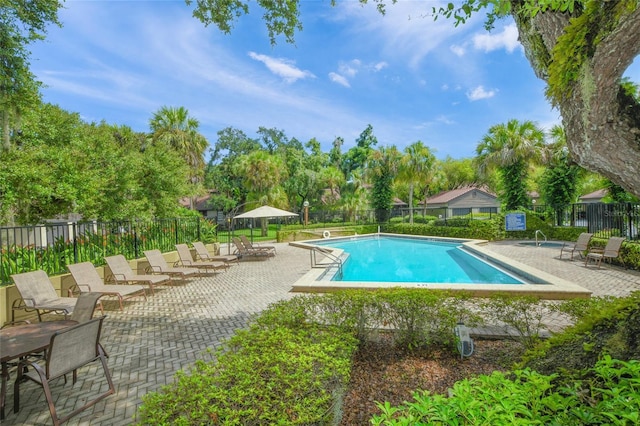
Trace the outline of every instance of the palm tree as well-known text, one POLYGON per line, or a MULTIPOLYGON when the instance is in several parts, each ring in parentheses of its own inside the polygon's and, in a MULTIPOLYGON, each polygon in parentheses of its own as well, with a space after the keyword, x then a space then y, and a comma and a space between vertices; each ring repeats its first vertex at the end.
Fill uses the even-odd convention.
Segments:
POLYGON ((183 107, 176 108, 163 106, 160 110, 155 113, 150 121, 150 126, 152 133, 151 137, 154 143, 165 143, 175 149, 185 160, 192 170, 190 178, 190 182, 195 185, 202 181, 204 176, 204 153, 209 143, 204 136, 198 132, 199 124, 198 120, 189 116, 188 110, 183 107))
POLYGON ((489 170, 498 169, 502 183, 506 210, 514 210, 527 205, 529 201, 526 190, 526 180, 530 162, 540 162, 546 155, 546 147, 544 143, 544 133, 531 121, 520 122, 513 118, 506 123, 492 126, 477 147, 476 167, 481 175, 486 175, 489 170))
MULTIPOLYGON (((244 177, 244 184, 249 189, 248 199, 255 200, 261 200, 266 203, 272 203, 276 207, 288 209, 286 194, 281 185, 286 178, 286 168, 281 157, 277 155, 272 155, 263 150, 257 150, 250 154, 239 157, 234 168, 237 175, 244 177)), ((260 222, 263 236, 267 235, 266 218, 260 222)))
POLYGON ((409 201, 410 224, 413 224, 414 214, 413 210, 414 192, 415 186, 419 184, 425 184, 430 180, 433 174, 433 168, 436 160, 431 150, 420 141, 417 141, 405 148, 405 153, 400 161, 398 176, 400 180, 408 184, 409 192, 409 201))

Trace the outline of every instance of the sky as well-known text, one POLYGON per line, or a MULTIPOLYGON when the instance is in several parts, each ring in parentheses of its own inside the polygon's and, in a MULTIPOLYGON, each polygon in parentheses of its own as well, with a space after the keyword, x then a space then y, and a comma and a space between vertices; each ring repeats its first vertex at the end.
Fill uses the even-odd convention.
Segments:
MULTIPOLYGON (((544 82, 536 77, 519 42, 516 26, 511 19, 500 20, 490 33, 484 29, 481 15, 456 28, 451 20, 432 20, 431 9, 445 3, 438 1, 400 1, 381 16, 372 4, 363 7, 355 0, 341 1, 333 8, 328 0, 301 0, 302 31, 296 34, 294 45, 281 38, 272 47, 258 6, 251 1, 249 14, 237 19, 230 35, 222 33, 216 26, 206 27, 192 15, 193 7, 180 0, 130 1, 65 0, 59 15, 63 27, 50 26, 46 40, 30 46, 32 71, 43 84, 43 100, 80 115, 84 121, 130 126, 134 131, 149 132, 149 119, 162 107, 184 107, 200 124, 200 131, 213 147, 219 130, 229 127, 242 130, 248 137, 256 137, 259 127, 278 129, 304 143, 315 137, 327 153, 336 137, 344 138, 343 152, 354 146, 359 135, 371 124, 379 146, 396 146, 401 150, 417 140, 430 147, 439 159, 473 157, 477 146, 490 127, 513 119, 534 121, 545 130, 560 122, 560 116, 544 97, 544 82)), ((625 73, 632 81, 640 82, 640 58, 625 73)))

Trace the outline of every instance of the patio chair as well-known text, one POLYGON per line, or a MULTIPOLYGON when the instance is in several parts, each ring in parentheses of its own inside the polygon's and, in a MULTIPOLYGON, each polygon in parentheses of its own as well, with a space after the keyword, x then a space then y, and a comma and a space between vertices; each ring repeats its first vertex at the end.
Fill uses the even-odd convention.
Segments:
MULTIPOLYGON (((47 351, 44 365, 30 360, 22 360, 19 365, 17 377, 14 384, 14 413, 19 412, 20 383, 27 380, 35 382, 43 388, 53 422, 57 426, 110 395, 115 393, 115 387, 108 369, 105 355, 99 341, 104 316, 64 329, 53 334, 47 351), (108 384, 108 390, 87 402, 82 406, 61 417, 56 410, 55 403, 51 390, 50 382, 69 373, 73 373, 73 385, 77 380, 77 369, 96 361, 100 361, 108 384)), ((96 384, 94 380, 92 386, 96 384)))
POLYGON ((587 254, 585 258, 585 266, 587 266, 590 260, 594 260, 594 264, 600 268, 602 260, 606 258, 610 263, 612 259, 619 259, 626 269, 626 266, 622 257, 620 257, 621 244, 627 239, 623 237, 610 237, 604 249, 596 248, 591 249, 587 254))
POLYGON ((593 235, 592 233, 581 233, 577 240, 575 244, 567 243, 563 244, 561 248, 560 257, 558 258, 562 259, 563 254, 566 253, 570 255, 570 260, 573 260, 574 253, 577 251, 581 258, 583 257, 583 252, 587 251, 591 239, 593 235))
POLYGON ((236 253, 242 258, 247 258, 252 257, 258 259, 266 259, 272 256, 267 250, 253 250, 246 247, 241 240, 237 237, 233 237, 233 241, 236 248, 235 254, 236 253))
POLYGON ((155 285, 170 284, 172 279, 169 275, 155 274, 135 274, 131 268, 130 264, 123 255, 116 255, 114 256, 105 257, 105 260, 111 272, 107 280, 108 281, 112 281, 116 284, 133 284, 148 285, 152 295, 155 294, 155 285))
POLYGON ((104 296, 114 297, 118 299, 120 310, 124 312, 123 302, 124 300, 140 296, 146 301, 146 293, 144 287, 139 285, 105 285, 102 279, 91 262, 82 262, 82 263, 66 265, 76 283, 76 284, 68 290, 71 294, 76 290, 81 293, 86 292, 95 292, 100 293, 104 296))
POLYGON ((170 267, 159 249, 144 251, 145 256, 149 264, 148 271, 154 273, 168 275, 172 277, 176 277, 184 280, 190 277, 199 275, 199 270, 195 268, 183 267, 170 267))
POLYGON ((271 245, 263 245, 255 244, 255 245, 250 241, 246 235, 240 235, 240 238, 243 243, 245 247, 251 250, 264 250, 270 253, 273 257, 276 253, 276 247, 271 245))
POLYGON ((202 273, 216 273, 222 270, 228 269, 228 265, 224 262, 204 261, 195 261, 192 256, 190 249, 186 244, 177 244, 175 245, 179 258, 178 265, 173 266, 179 266, 197 268, 202 273))
POLYGON ((76 304, 77 299, 69 297, 60 297, 53 286, 46 273, 41 270, 11 275, 21 298, 13 302, 12 309, 12 315, 11 322, 15 321, 15 310, 35 311, 38 316, 38 320, 42 322, 42 315, 49 313, 53 313, 62 314, 66 317, 72 313, 76 304))
POLYGON ((192 245, 196 252, 196 259, 204 261, 222 261, 230 265, 239 263, 239 257, 236 255, 211 255, 203 242, 193 242, 192 245))
POLYGON ((92 319, 95 311, 96 306, 100 308, 102 315, 104 315, 104 310, 99 298, 103 296, 103 293, 93 292, 86 292, 79 295, 77 299, 76 305, 70 319, 79 323, 83 323, 92 319))

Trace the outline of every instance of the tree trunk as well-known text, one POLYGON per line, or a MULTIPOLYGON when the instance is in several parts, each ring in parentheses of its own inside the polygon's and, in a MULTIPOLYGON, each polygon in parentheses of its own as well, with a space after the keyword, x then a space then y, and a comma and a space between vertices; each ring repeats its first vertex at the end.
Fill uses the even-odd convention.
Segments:
POLYGON ((413 225, 414 223, 413 201, 413 199, 414 185, 412 181, 409 185, 409 206, 410 224, 413 225))
MULTIPOLYGON (((640 196, 640 104, 621 91, 620 82, 623 74, 640 52, 640 7, 631 13, 623 16, 611 32, 602 39, 588 56, 582 67, 579 79, 571 84, 572 93, 563 99, 556 100, 566 134, 567 144, 573 160, 585 168, 601 174, 636 196, 640 196)), ((513 14, 518 26, 520 39, 525 49, 525 53, 538 77, 548 81, 547 67, 551 57, 551 52, 569 22, 569 15, 557 12, 544 12, 531 19, 518 17, 517 2, 513 1, 513 14)))

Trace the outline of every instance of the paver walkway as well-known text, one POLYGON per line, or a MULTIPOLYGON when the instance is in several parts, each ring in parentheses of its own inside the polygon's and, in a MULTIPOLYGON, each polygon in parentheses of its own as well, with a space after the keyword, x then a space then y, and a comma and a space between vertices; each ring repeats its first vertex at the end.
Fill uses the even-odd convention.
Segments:
MULTIPOLYGON (((238 329, 246 326, 251 317, 272 303, 295 296, 289 290, 292 284, 310 269, 309 253, 305 250, 284 244, 277 244, 277 256, 265 261, 247 261, 215 276, 195 279, 185 284, 160 289, 146 301, 127 301, 124 312, 119 311, 116 304, 108 305, 108 316, 104 324, 102 342, 109 354, 108 364, 118 392, 68 421, 68 425, 127 425, 135 422, 134 416, 142 396, 171 382, 177 370, 188 368, 197 359, 210 359, 206 349, 217 347, 238 329)), ((606 265, 601 269, 585 268, 582 262, 557 260, 559 249, 522 246, 512 243, 492 243, 487 246, 491 250, 588 288, 596 295, 612 295, 623 296, 640 289, 640 273, 606 265)), ((42 389, 31 383, 21 385, 21 411, 13 414, 13 388, 9 387, 4 425, 50 425, 51 420, 42 389)), ((71 379, 66 385, 60 379, 51 390, 57 399, 57 407, 64 411, 82 404, 83 398, 106 387, 97 366, 80 370, 77 384, 71 387, 71 379)))

